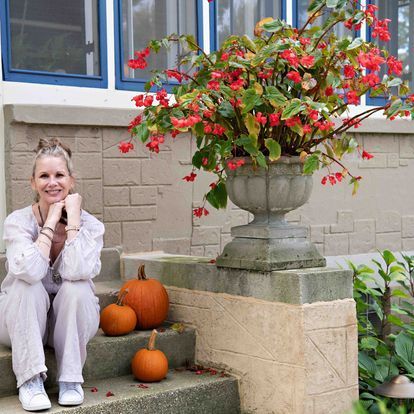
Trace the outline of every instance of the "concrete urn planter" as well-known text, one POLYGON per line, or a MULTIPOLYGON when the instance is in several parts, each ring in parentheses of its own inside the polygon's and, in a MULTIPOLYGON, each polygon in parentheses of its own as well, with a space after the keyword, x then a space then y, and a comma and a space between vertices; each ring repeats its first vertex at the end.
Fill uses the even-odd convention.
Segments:
POLYGON ((228 170, 226 187, 230 200, 237 206, 254 214, 254 220, 248 225, 233 227, 231 233, 234 239, 226 245, 222 253, 217 260, 217 266, 261 270, 266 271, 310 267, 325 266, 325 260, 318 252, 315 247, 307 238, 308 232, 307 228, 288 223, 285 218, 285 214, 300 207, 308 201, 312 188, 312 176, 302 174, 303 164, 298 157, 282 157, 275 162, 269 162, 268 169, 260 167, 254 167, 250 158, 245 158, 245 164, 235 170, 228 170))

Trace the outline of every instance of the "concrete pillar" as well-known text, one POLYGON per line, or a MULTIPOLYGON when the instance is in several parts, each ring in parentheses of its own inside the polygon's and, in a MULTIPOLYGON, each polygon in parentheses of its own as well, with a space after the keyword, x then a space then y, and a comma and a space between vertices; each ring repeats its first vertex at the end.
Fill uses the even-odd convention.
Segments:
POLYGON ((239 377, 242 412, 288 414, 342 414, 351 408, 352 402, 358 398, 357 330, 355 305, 352 295, 352 276, 350 271, 322 268, 265 272, 219 268, 204 258, 151 254, 146 256, 128 255, 123 258, 123 278, 135 277, 138 264, 145 263, 147 275, 161 280, 168 288, 171 305, 169 319, 193 326, 197 329, 196 360, 202 365, 222 368, 239 377))

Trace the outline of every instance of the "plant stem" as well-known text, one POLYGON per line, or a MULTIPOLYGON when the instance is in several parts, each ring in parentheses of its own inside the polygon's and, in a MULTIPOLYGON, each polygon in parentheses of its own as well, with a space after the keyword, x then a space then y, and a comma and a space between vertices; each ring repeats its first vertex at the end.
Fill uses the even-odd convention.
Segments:
POLYGON ((155 342, 157 334, 158 333, 156 329, 153 329, 151 333, 151 335, 148 344, 148 350, 150 350, 150 351, 155 349, 155 342))

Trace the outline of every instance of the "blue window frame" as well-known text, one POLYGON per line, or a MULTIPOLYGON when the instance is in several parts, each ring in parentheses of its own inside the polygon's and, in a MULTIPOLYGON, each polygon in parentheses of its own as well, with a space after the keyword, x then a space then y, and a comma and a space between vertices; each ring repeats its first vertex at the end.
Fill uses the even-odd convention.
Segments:
POLYGON ((223 39, 230 34, 247 34, 253 37, 253 31, 256 23, 266 17, 277 17, 282 19, 286 19, 286 0, 214 0, 210 5, 210 44, 211 50, 217 50, 223 39))
MULTIPOLYGON (((115 83, 116 89, 143 91, 145 84, 151 76, 150 69, 155 68, 173 68, 178 50, 149 55, 148 66, 145 70, 132 70, 127 67, 127 60, 133 58, 133 50, 140 50, 144 48, 150 39, 161 38, 168 34, 175 33, 181 34, 190 33, 196 37, 198 44, 203 45, 203 27, 202 0, 114 0, 115 35, 115 73, 116 79, 115 83)), ((171 82, 165 88, 170 91, 175 82, 171 82)))
MULTIPOLYGON (((391 40, 385 43, 372 38, 372 32, 371 27, 367 27, 366 37, 368 41, 372 41, 377 43, 381 49, 386 49, 394 56, 403 62, 403 73, 401 79, 408 82, 413 89, 414 85, 414 55, 412 51, 414 48, 414 1, 402 0, 369 0, 369 4, 374 4, 378 6, 379 19, 388 18, 392 20, 389 24, 389 31, 391 35, 391 40)), ((383 96, 373 97, 368 95, 367 100, 367 105, 379 106, 385 104, 387 97, 383 96)), ((380 72, 380 79, 385 73, 385 69, 380 72)))
POLYGON ((47 0, 12 0, 3 0, 0 6, 3 76, 3 80, 8 81, 102 88, 107 88, 107 59, 106 20, 106 0, 77 0, 70 2, 63 0, 55 0, 51 2, 47 0))

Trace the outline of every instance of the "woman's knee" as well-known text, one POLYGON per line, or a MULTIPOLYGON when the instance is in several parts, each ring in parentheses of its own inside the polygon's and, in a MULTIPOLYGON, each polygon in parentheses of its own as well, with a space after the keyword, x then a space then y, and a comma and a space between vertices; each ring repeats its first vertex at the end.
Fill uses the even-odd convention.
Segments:
POLYGON ((42 283, 38 282, 33 284, 30 284, 22 280, 16 279, 5 295, 7 304, 6 306, 10 306, 13 304, 18 304, 24 302, 28 304, 32 303, 38 307, 42 306, 46 307, 46 312, 50 304, 48 295, 42 283))
POLYGON ((61 304, 69 305, 72 307, 78 307, 78 305, 82 305, 81 307, 83 308, 89 304, 94 306, 97 302, 97 298, 95 296, 89 281, 63 281, 54 301, 54 307, 63 305, 61 304))

